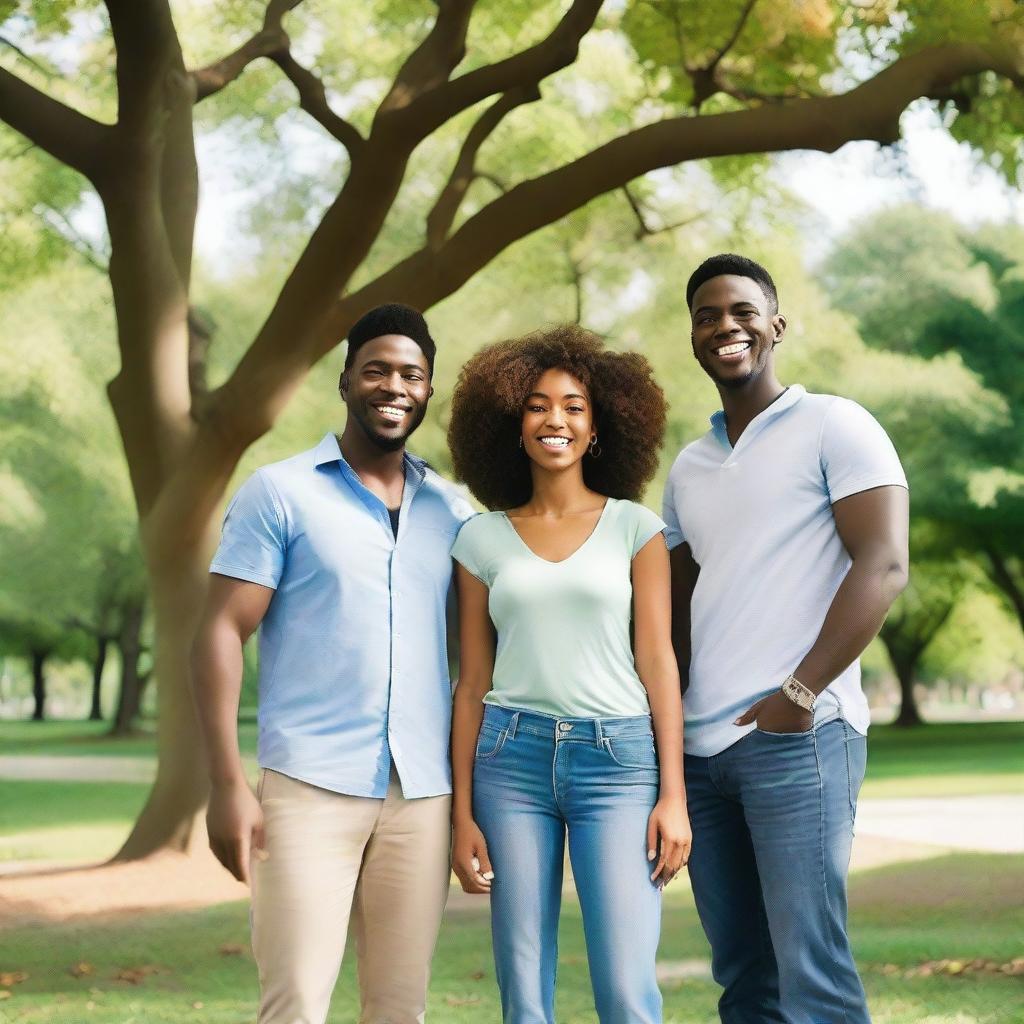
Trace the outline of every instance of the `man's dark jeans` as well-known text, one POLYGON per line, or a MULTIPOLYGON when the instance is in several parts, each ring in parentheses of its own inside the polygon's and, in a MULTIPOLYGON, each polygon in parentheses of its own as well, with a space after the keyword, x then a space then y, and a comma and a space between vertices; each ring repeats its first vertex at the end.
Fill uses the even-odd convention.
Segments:
POLYGON ((866 740, 841 719, 833 718, 806 733, 776 734, 755 730, 716 756, 685 758, 687 798, 694 839, 689 867, 698 913, 712 947, 714 977, 725 990, 718 1005, 722 1024, 870 1024, 864 993, 848 943, 846 883, 857 797, 865 771, 866 740))

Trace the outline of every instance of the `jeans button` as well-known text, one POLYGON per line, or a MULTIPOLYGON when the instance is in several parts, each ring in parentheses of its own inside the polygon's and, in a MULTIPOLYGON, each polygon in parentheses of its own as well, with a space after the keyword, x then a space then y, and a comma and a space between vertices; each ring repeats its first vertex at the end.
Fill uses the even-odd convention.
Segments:
POLYGON ((569 732, 573 727, 571 723, 561 722, 558 727, 560 732, 565 733, 569 732))

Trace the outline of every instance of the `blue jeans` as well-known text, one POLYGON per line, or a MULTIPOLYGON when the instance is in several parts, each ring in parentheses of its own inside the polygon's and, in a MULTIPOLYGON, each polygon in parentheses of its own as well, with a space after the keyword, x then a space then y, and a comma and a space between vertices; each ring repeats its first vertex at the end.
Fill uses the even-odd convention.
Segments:
POLYGON ((560 719, 532 712, 487 705, 479 735, 473 781, 474 816, 485 837, 495 876, 491 894, 492 940, 505 1024, 553 1024, 558 933, 566 831, 574 878, 581 905, 590 973, 600 1024, 654 1024, 661 1021, 661 998, 654 971, 661 916, 660 889, 648 878, 654 866, 647 861, 646 824, 659 794, 659 771, 649 716, 610 719, 560 719))
POLYGON ((756 730, 714 757, 684 757, 688 808, 694 837, 689 869, 699 916, 712 948, 713 977, 725 988, 718 1007, 722 1024, 870 1024, 865 996, 848 942, 846 885, 857 797, 865 771, 866 740, 841 719, 833 718, 805 733, 777 734, 756 730))

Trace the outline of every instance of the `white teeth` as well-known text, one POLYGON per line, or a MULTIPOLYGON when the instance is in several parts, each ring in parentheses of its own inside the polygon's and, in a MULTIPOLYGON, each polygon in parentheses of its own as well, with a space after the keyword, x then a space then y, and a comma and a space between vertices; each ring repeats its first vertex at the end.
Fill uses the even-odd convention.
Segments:
POLYGON ((750 347, 749 343, 744 342, 730 345, 717 349, 716 355, 723 356, 737 354, 746 350, 750 347))
POLYGON ((391 419, 398 420, 404 416, 405 411, 396 407, 386 406, 378 407, 378 411, 384 416, 391 419))
POLYGON ((556 448, 564 448, 568 446, 570 442, 570 439, 561 437, 546 437, 539 439, 541 443, 549 447, 556 448))

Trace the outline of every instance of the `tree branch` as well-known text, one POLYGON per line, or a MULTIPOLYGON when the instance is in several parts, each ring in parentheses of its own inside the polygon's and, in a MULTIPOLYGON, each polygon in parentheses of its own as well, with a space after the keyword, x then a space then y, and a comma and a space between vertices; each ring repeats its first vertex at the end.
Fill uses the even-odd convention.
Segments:
POLYGON ((505 94, 485 111, 468 132, 451 174, 427 218, 427 243, 433 248, 437 248, 447 236, 469 187, 476 176, 476 159, 482 145, 507 115, 519 106, 539 100, 541 96, 539 88, 534 85, 511 91, 505 94))
POLYGON ((969 74, 990 70, 1009 77, 1019 76, 1014 52, 1000 47, 988 48, 973 44, 949 44, 925 49, 902 59, 843 95, 803 99, 775 106, 696 117, 673 118, 636 129, 551 172, 517 185, 467 220, 437 252, 425 246, 359 290, 342 298, 324 321, 314 347, 318 358, 327 352, 361 312, 378 303, 397 298, 424 309, 451 294, 508 246, 598 197, 654 169, 711 157, 804 149, 833 152, 849 141, 863 139, 891 143, 899 137, 899 117, 908 104, 932 89, 969 74))
POLYGON ((95 184, 99 173, 104 152, 113 136, 113 128, 92 119, 58 101, 4 69, 0 67, 0 119, 56 159, 78 171, 95 184))
POLYGON ((460 112, 489 97, 524 86, 535 85, 548 76, 572 64, 576 58, 581 40, 592 27, 602 4, 602 0, 574 0, 571 7, 547 37, 535 45, 509 58, 472 71, 423 94, 406 108, 414 129, 421 138, 460 112))
POLYGON ((252 61, 263 57, 269 57, 278 52, 288 52, 290 42, 283 25, 284 15, 300 5, 303 0, 270 0, 265 11, 261 29, 234 51, 220 60, 190 72, 196 84, 196 103, 216 93, 238 78, 252 61))
POLYGON ((689 71, 694 89, 693 108, 698 111, 705 101, 721 89, 718 77, 718 69, 722 60, 737 42, 758 0, 747 0, 736 24, 728 39, 706 65, 689 71))
POLYGON ((295 61, 288 49, 268 55, 295 87, 299 96, 300 107, 322 126, 329 134, 346 147, 352 157, 360 150, 365 140, 353 125, 335 112, 330 106, 323 83, 318 76, 295 61))
POLYGON ((270 57, 275 53, 288 49, 288 36, 282 31, 276 31, 263 28, 231 53, 219 60, 203 67, 191 70, 190 74, 196 89, 195 99, 197 103, 217 93, 238 78, 253 61, 265 57, 270 57))
POLYGON ((399 71, 391 88, 378 109, 381 113, 406 107, 416 97, 446 82, 465 55, 465 41, 471 17, 476 0, 437 0, 438 13, 430 32, 407 59, 399 71))
POLYGON ((638 223, 634 238, 638 241, 648 237, 654 237, 661 234, 668 233, 696 222, 704 218, 703 212, 656 228, 649 225, 641 205, 630 189, 628 183, 621 188, 638 223))

